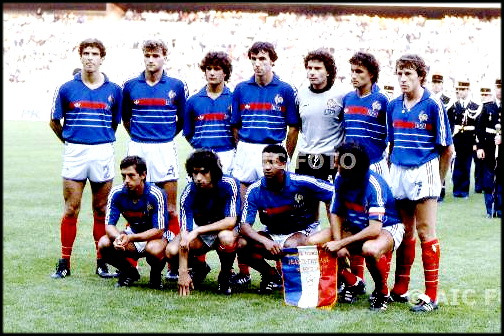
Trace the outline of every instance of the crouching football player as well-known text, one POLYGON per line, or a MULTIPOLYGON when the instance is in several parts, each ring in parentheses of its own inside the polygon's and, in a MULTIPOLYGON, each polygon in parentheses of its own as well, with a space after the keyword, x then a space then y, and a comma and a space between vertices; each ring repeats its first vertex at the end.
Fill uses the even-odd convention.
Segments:
POLYGON ((210 269, 206 262, 201 262, 197 257, 215 249, 220 259, 221 269, 218 278, 218 292, 227 295, 231 294, 230 279, 232 275, 232 268, 236 253, 236 242, 238 234, 235 228, 241 212, 240 184, 238 180, 228 175, 223 174, 220 160, 216 153, 209 149, 198 149, 189 156, 185 164, 187 173, 193 179, 186 186, 181 195, 180 204, 180 214, 181 232, 166 246, 166 255, 173 270, 178 263, 179 276, 178 281, 179 294, 183 296, 190 294, 190 290, 197 286, 204 280, 210 269))
POLYGON ((370 298, 371 304, 370 309, 379 311, 386 310, 390 297, 387 281, 392 251, 398 248, 402 240, 404 232, 404 226, 401 221, 389 186, 380 175, 369 169, 369 158, 365 149, 362 145, 350 142, 340 145, 336 151, 335 161, 338 168, 338 173, 335 178, 333 199, 331 204, 330 227, 319 232, 308 238, 309 245, 322 244, 325 249, 337 253, 339 264, 338 276, 343 280, 345 287, 340 296, 340 302, 353 303, 363 287, 362 281, 347 268, 346 260, 352 254, 359 254, 365 257, 367 267, 375 283, 375 289, 370 298))
POLYGON ((131 258, 137 260, 144 257, 151 268, 149 287, 163 289, 161 274, 165 264, 165 249, 170 232, 166 230, 168 221, 166 198, 164 191, 155 185, 145 181, 147 173, 146 161, 137 156, 127 156, 120 163, 121 173, 124 183, 113 188, 109 195, 106 212, 106 235, 102 236, 98 244, 101 253, 106 262, 118 268, 120 273, 116 287, 129 286, 141 278, 137 269, 127 259, 131 258), (121 214, 129 224, 124 231, 120 231, 116 226, 121 214))
POLYGON ((306 245, 308 236, 319 229, 319 224, 316 213, 312 210, 322 201, 328 205, 332 198, 333 188, 329 182, 309 176, 292 173, 287 171, 287 153, 285 148, 280 145, 272 144, 265 147, 262 152, 262 164, 264 176, 248 187, 244 204, 242 220, 240 226, 240 232, 238 256, 242 261, 261 273, 260 294, 270 294, 273 290, 281 288, 283 284, 282 279, 276 268, 271 266, 265 259, 278 260, 282 255, 282 249, 306 245), (252 228, 258 212, 261 223, 266 227, 262 231, 257 231, 252 228))

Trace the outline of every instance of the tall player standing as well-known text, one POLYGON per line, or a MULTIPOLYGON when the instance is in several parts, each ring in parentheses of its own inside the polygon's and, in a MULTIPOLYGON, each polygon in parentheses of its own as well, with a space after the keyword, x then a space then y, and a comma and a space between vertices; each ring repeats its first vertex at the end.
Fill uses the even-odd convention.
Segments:
MULTIPOLYGON (((370 169, 381 175, 390 186, 390 182, 389 169, 386 158, 387 136, 386 111, 389 100, 385 93, 380 90, 377 84, 379 78, 380 68, 379 64, 373 54, 358 51, 349 60, 351 72, 351 76, 352 84, 355 89, 347 94, 343 99, 346 139, 347 142, 354 142, 362 144, 366 150, 370 160, 370 169)), ((364 278, 365 259, 359 254, 351 254, 350 259, 350 263, 351 273, 357 276, 354 282, 356 284, 364 278)), ((392 251, 384 256, 390 261, 392 251)))
POLYGON ((388 136, 390 143, 390 162, 391 188, 405 227, 404 239, 396 254, 395 283, 390 295, 395 302, 407 302, 411 267, 415 259, 416 232, 420 240, 426 292, 418 296, 418 302, 410 308, 415 312, 428 312, 438 308, 437 296, 439 275, 440 245, 436 232, 437 200, 454 151, 449 121, 444 107, 424 86, 426 79, 428 68, 421 56, 413 54, 401 56, 396 62, 396 75, 403 94, 390 102, 387 109, 388 136))
POLYGON ((52 278, 65 278, 71 274, 70 260, 77 231, 77 223, 83 191, 88 178, 91 184, 93 215, 93 235, 95 243, 97 259, 96 274, 104 278, 115 276, 109 272, 107 265, 102 259, 97 247, 98 240, 105 234, 105 210, 114 175, 114 152, 115 132, 121 120, 121 107, 122 95, 120 86, 110 81, 107 76, 99 70, 105 58, 106 50, 102 42, 92 37, 81 42, 78 49, 83 69, 70 80, 57 89, 51 113, 50 127, 64 145, 63 165, 62 172, 63 182, 64 212, 61 221, 60 237, 61 241, 61 255, 52 278))
MULTIPOLYGON (((301 121, 299 115, 296 89, 291 85, 281 80, 273 71, 273 67, 278 56, 272 43, 266 42, 256 42, 248 49, 248 57, 253 68, 254 74, 251 78, 238 84, 233 93, 233 99, 231 121, 231 128, 237 144, 236 153, 233 165, 232 175, 240 181, 240 193, 243 201, 248 186, 263 177, 262 158, 262 150, 269 144, 281 144, 284 140, 289 159, 292 158, 296 145, 301 121)), ((251 279, 248 266, 241 263, 238 256, 239 273, 235 275, 231 281, 235 285, 241 285, 250 284, 251 279)))
MULTIPOLYGON (((188 95, 187 86, 182 80, 170 77, 166 74, 163 68, 166 61, 168 49, 165 43, 160 40, 148 40, 143 43, 142 50, 146 69, 138 76, 127 80, 123 86, 123 105, 122 118, 124 126, 131 138, 128 144, 127 156, 137 155, 147 162, 147 181, 155 184, 164 190, 167 194, 169 219, 168 229, 176 235, 180 232, 177 210, 177 181, 179 177, 177 151, 174 138, 182 130, 185 105, 188 95)), ((173 277, 177 276, 171 272, 173 277)))

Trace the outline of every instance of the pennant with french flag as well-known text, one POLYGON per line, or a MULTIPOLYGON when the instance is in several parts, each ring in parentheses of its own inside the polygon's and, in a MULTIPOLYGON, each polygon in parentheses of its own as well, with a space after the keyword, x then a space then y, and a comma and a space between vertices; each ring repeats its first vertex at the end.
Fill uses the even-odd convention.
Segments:
POLYGON ((313 245, 311 246, 299 246, 295 248, 283 248, 284 255, 281 259, 283 281, 284 287, 284 299, 286 304, 303 308, 312 308, 331 309, 337 301, 337 259, 336 255, 323 249, 318 246, 313 245))

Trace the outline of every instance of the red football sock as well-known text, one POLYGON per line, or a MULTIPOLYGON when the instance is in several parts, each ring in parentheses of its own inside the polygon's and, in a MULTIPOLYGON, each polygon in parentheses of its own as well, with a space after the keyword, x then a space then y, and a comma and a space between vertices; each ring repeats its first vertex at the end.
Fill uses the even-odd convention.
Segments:
POLYGON ((93 214, 94 221, 93 228, 93 235, 95 244, 97 260, 102 258, 101 254, 98 249, 98 242, 100 238, 106 234, 105 231, 105 216, 99 216, 95 214, 93 214))
POLYGON ((170 213, 170 216, 168 224, 168 229, 176 235, 180 233, 180 228, 179 219, 178 215, 171 215, 170 213))
POLYGON ((70 259, 72 252, 73 245, 76 237, 77 229, 77 217, 63 217, 61 221, 60 237, 61 243, 61 259, 68 259, 68 267, 70 267, 70 259))
POLYGON ((388 284, 387 286, 388 275, 390 267, 390 261, 391 253, 388 253, 383 255, 377 262, 374 258, 369 258, 367 261, 369 271, 375 283, 375 290, 385 295, 389 295, 388 284))
POLYGON ((137 268, 138 264, 138 260, 130 257, 125 258, 128 260, 131 265, 135 268, 137 268))
POLYGON ((396 252, 396 259, 395 282, 392 291, 396 294, 402 295, 408 291, 409 284, 410 280, 410 274, 411 268, 415 258, 415 250, 416 238, 412 238, 411 240, 403 240, 402 244, 399 247, 396 252))
POLYGON ((246 274, 244 275, 249 275, 250 273, 250 268, 247 264, 240 261, 240 257, 238 254, 237 259, 237 260, 239 271, 239 273, 246 274))
POLYGON ((350 268, 352 273, 362 279, 364 279, 365 259, 364 257, 358 254, 352 254, 349 259, 350 259, 350 268))
POLYGON ((357 276, 353 274, 345 268, 341 267, 339 270, 338 274, 341 278, 341 280, 346 284, 344 285, 352 286, 356 284, 358 280, 357 276))
POLYGON ((205 263, 206 261, 206 253, 204 254, 195 256, 197 260, 201 262, 201 263, 205 263))
POLYGON ((440 254, 440 248, 439 241, 436 237, 436 239, 421 244, 423 266, 424 270, 426 293, 433 302, 436 302, 437 298, 438 281, 440 254))

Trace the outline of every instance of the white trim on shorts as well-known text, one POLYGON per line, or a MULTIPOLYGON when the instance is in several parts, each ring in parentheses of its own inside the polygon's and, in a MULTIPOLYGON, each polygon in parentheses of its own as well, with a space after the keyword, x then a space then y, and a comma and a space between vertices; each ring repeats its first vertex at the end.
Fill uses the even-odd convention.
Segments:
POLYGON ((399 200, 406 199, 414 201, 429 198, 437 198, 441 191, 441 181, 439 173, 439 158, 435 158, 418 167, 404 167, 396 165, 392 163, 390 168, 391 182, 391 188, 394 198, 399 200))
POLYGON ((382 230, 384 230, 388 231, 391 235, 393 239, 394 244, 393 249, 395 252, 402 242, 405 231, 405 227, 403 223, 398 223, 393 225, 382 227, 382 230))
POLYGON ((127 154, 128 156, 135 155, 145 159, 147 166, 147 181, 153 183, 178 180, 179 176, 179 165, 175 141, 160 143, 141 143, 131 140, 128 144, 127 154))
POLYGON ((79 181, 84 181, 88 179, 92 182, 101 183, 113 180, 115 173, 115 166, 114 147, 113 142, 93 145, 64 142, 63 165, 61 175, 64 179, 79 181))

